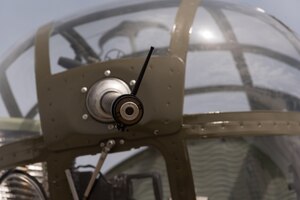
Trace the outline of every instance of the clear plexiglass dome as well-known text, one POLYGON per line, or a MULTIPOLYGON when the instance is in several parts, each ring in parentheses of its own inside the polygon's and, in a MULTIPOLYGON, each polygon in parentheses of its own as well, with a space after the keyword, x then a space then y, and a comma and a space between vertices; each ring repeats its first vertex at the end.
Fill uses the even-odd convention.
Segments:
MULTIPOLYGON (((186 64, 186 91, 184 113, 190 113, 265 110, 298 111, 299 106, 298 75, 300 44, 298 39, 290 29, 273 17, 268 15, 260 8, 251 8, 215 1, 210 2, 204 1, 202 6, 198 8, 190 33, 189 45, 186 64)), ((118 9, 96 11, 80 16, 73 17, 56 23, 57 31, 50 39, 52 72, 54 74, 71 68, 58 64, 59 58, 63 57, 75 60, 77 65, 90 63, 98 59, 104 61, 113 59, 145 56, 150 46, 155 46, 155 55, 167 55, 170 44, 171 35, 179 2, 175 1, 147 1, 144 6, 134 3, 126 3, 118 9)), ((5 116, 32 118, 36 117, 36 99, 33 51, 33 37, 14 47, 1 62, 2 85, 2 98, 0 102, 0 116, 5 116)))

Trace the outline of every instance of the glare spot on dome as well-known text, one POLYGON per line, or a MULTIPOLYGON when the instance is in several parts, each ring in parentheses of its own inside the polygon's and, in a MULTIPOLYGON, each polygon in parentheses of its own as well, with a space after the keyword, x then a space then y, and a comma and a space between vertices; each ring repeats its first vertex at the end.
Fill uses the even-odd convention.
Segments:
POLYGON ((199 32, 202 38, 208 41, 212 41, 211 40, 215 39, 215 35, 209 30, 202 30, 199 32))
POLYGON ((256 10, 262 13, 266 13, 264 12, 266 11, 261 8, 257 7, 256 10))
POLYGON ((176 24, 174 24, 172 28, 172 32, 175 32, 176 28, 176 24))

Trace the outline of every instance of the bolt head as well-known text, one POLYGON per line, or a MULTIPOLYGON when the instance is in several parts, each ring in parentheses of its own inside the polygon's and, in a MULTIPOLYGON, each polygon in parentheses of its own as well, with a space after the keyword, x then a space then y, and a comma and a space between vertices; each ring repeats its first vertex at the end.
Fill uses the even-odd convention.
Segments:
POLYGON ((137 83, 136 82, 135 80, 131 80, 129 84, 131 85, 129 86, 133 86, 137 83))
POLYGON ((83 114, 82 117, 83 120, 87 120, 88 118, 88 114, 83 114))
POLYGON ((87 87, 82 87, 81 89, 81 93, 86 93, 88 91, 87 87))
POLYGON ((105 76, 110 76, 111 72, 110 70, 106 70, 104 73, 105 76))

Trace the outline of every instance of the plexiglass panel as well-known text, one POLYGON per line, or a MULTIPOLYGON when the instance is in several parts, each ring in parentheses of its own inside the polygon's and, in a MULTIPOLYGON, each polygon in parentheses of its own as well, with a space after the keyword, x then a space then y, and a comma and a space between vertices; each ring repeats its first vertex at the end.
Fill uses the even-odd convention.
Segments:
POLYGON ((264 21, 262 18, 263 13, 259 12, 252 16, 246 15, 238 11, 234 12, 233 11, 223 10, 226 17, 232 28, 233 32, 237 38, 238 42, 244 44, 250 44, 256 46, 263 47, 279 52, 283 54, 287 54, 295 58, 299 58, 299 54, 293 46, 289 40, 288 32, 287 28, 284 32, 280 32, 275 26, 276 22, 270 18, 267 20, 268 18, 264 16, 264 21), (247 28, 244 26, 247 25, 247 28))
POLYGON ((0 117, 4 117, 8 116, 8 114, 6 106, 5 106, 3 101, 1 97, 0 98, 0 117))
MULTIPOLYGON (((59 59, 62 57, 76 60, 76 56, 75 52, 76 52, 75 46, 68 42, 62 35, 58 34, 52 36, 49 41, 50 59, 51 69, 51 73, 53 74, 65 71, 66 69, 59 65, 59 59)), ((80 49, 77 49, 77 51, 80 51, 80 49)))
POLYGON ((267 15, 263 10, 244 7, 223 2, 210 2, 205 1, 202 7, 198 8, 190 33, 189 50, 187 54, 184 113, 214 112, 219 111, 224 112, 261 110, 299 111, 300 106, 299 97, 300 93, 298 85, 299 85, 300 51, 300 43, 298 38, 286 27, 274 18, 267 15))
POLYGON ((34 47, 32 47, 25 52, 16 60, 10 66, 6 71, 6 76, 8 80, 10 90, 12 91, 15 100, 20 111, 22 116, 27 117, 30 112, 36 106, 37 100, 36 88, 35 81, 34 58, 34 47))
MULTIPOLYGON (((166 168, 164 159, 156 149, 148 147, 143 147, 141 148, 119 153, 115 153, 109 154, 101 171, 102 175, 99 176, 94 190, 91 195, 91 198, 101 197, 105 199, 111 199, 107 196, 112 195, 116 198, 119 197, 131 199, 132 198, 142 200, 150 200, 161 199, 154 196, 157 195, 161 190, 163 199, 169 199, 170 195, 170 190, 166 168), (112 168, 108 169, 106 165, 108 162, 112 168)), ((81 182, 76 182, 78 190, 80 196, 84 190, 91 173, 93 170, 93 166, 96 164, 97 158, 89 156, 83 156, 78 158, 74 173, 74 179, 81 182)), ((99 155, 95 156, 99 158, 99 155)))
POLYGON ((136 2, 131 5, 118 5, 113 8, 108 8, 105 10, 101 8, 84 16, 71 19, 67 23, 57 22, 56 24, 55 35, 51 37, 50 44, 51 70, 52 74, 58 73, 68 69, 85 65, 91 63, 123 58, 128 58, 140 56, 145 56, 151 45, 156 48, 154 54, 159 55, 165 55, 167 54, 172 32, 179 3, 179 1, 152 1, 136 2))
POLYGON ((212 92, 206 93, 204 90, 203 93, 199 90, 195 90, 195 94, 187 95, 186 94, 185 99, 184 112, 187 114, 205 113, 214 112, 224 112, 245 111, 249 111, 250 109, 249 103, 246 95, 245 92, 212 92))
POLYGON ((164 48, 169 45, 170 39, 170 35, 176 15, 177 7, 173 7, 169 8, 157 8, 154 10, 149 10, 146 8, 140 9, 140 11, 113 17, 107 18, 82 25, 76 27, 75 30, 78 31, 99 56, 101 60, 106 60, 117 59, 128 55, 135 56, 144 51, 148 50, 150 46, 155 46, 157 49, 164 48), (154 11, 156 15, 152 15, 154 11))
POLYGON ((267 88, 276 92, 276 91, 300 98, 300 87, 295 86, 300 84, 300 66, 292 66, 280 60, 280 58, 275 59, 273 58, 247 53, 246 52, 245 56, 253 82, 254 87, 258 87, 267 88))
POLYGON ((224 51, 202 52, 197 51, 195 52, 189 52, 188 54, 186 68, 186 75, 185 88, 193 88, 213 86, 226 85, 243 85, 238 71, 235 66, 235 63, 232 56, 229 52, 224 51))
MULTIPOLYGON (((261 149, 256 143, 262 139, 256 137, 254 142, 249 142, 252 138, 239 138, 196 140, 188 140, 188 147, 192 168, 195 186, 197 195, 206 197, 210 200, 228 199, 232 199, 255 200, 253 199, 267 200, 286 199, 293 200, 297 200, 296 189, 292 186, 297 183, 291 181, 291 177, 296 176, 290 172, 286 174, 276 160, 272 159, 279 154, 286 151, 273 144, 271 136, 263 142, 272 146, 272 152, 269 154, 261 149)), ((279 161, 283 163, 284 159, 279 161)))
POLYGON ((197 10, 194 23, 190 32, 190 44, 207 43, 218 43, 225 42, 225 40, 221 31, 217 25, 215 20, 211 17, 210 13, 206 10, 206 7, 201 7, 197 9, 197 10))
MULTIPOLYGON (((117 166, 108 173, 106 177, 112 177, 115 173, 136 174, 156 173, 160 176, 161 180, 163 195, 163 199, 168 199, 171 197, 170 193, 170 189, 169 185, 167 172, 164 159, 160 153, 156 149, 152 148, 147 148, 147 149, 139 153, 117 166)), ((149 182, 144 180, 140 185, 135 184, 134 196, 138 199, 143 200, 153 200, 153 190, 151 191, 152 185, 149 185, 149 182)))

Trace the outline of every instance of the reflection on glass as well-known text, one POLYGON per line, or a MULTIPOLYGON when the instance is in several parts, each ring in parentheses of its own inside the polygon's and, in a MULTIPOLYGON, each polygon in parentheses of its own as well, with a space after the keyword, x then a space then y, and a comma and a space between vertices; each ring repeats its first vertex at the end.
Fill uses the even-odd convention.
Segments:
POLYGON ((206 29, 202 30, 200 30, 199 33, 200 36, 204 39, 208 41, 213 41, 211 40, 215 39, 215 35, 210 30, 206 29))
POLYGON ((260 12, 265 13, 265 12, 266 11, 261 8, 257 7, 256 10, 260 12))

